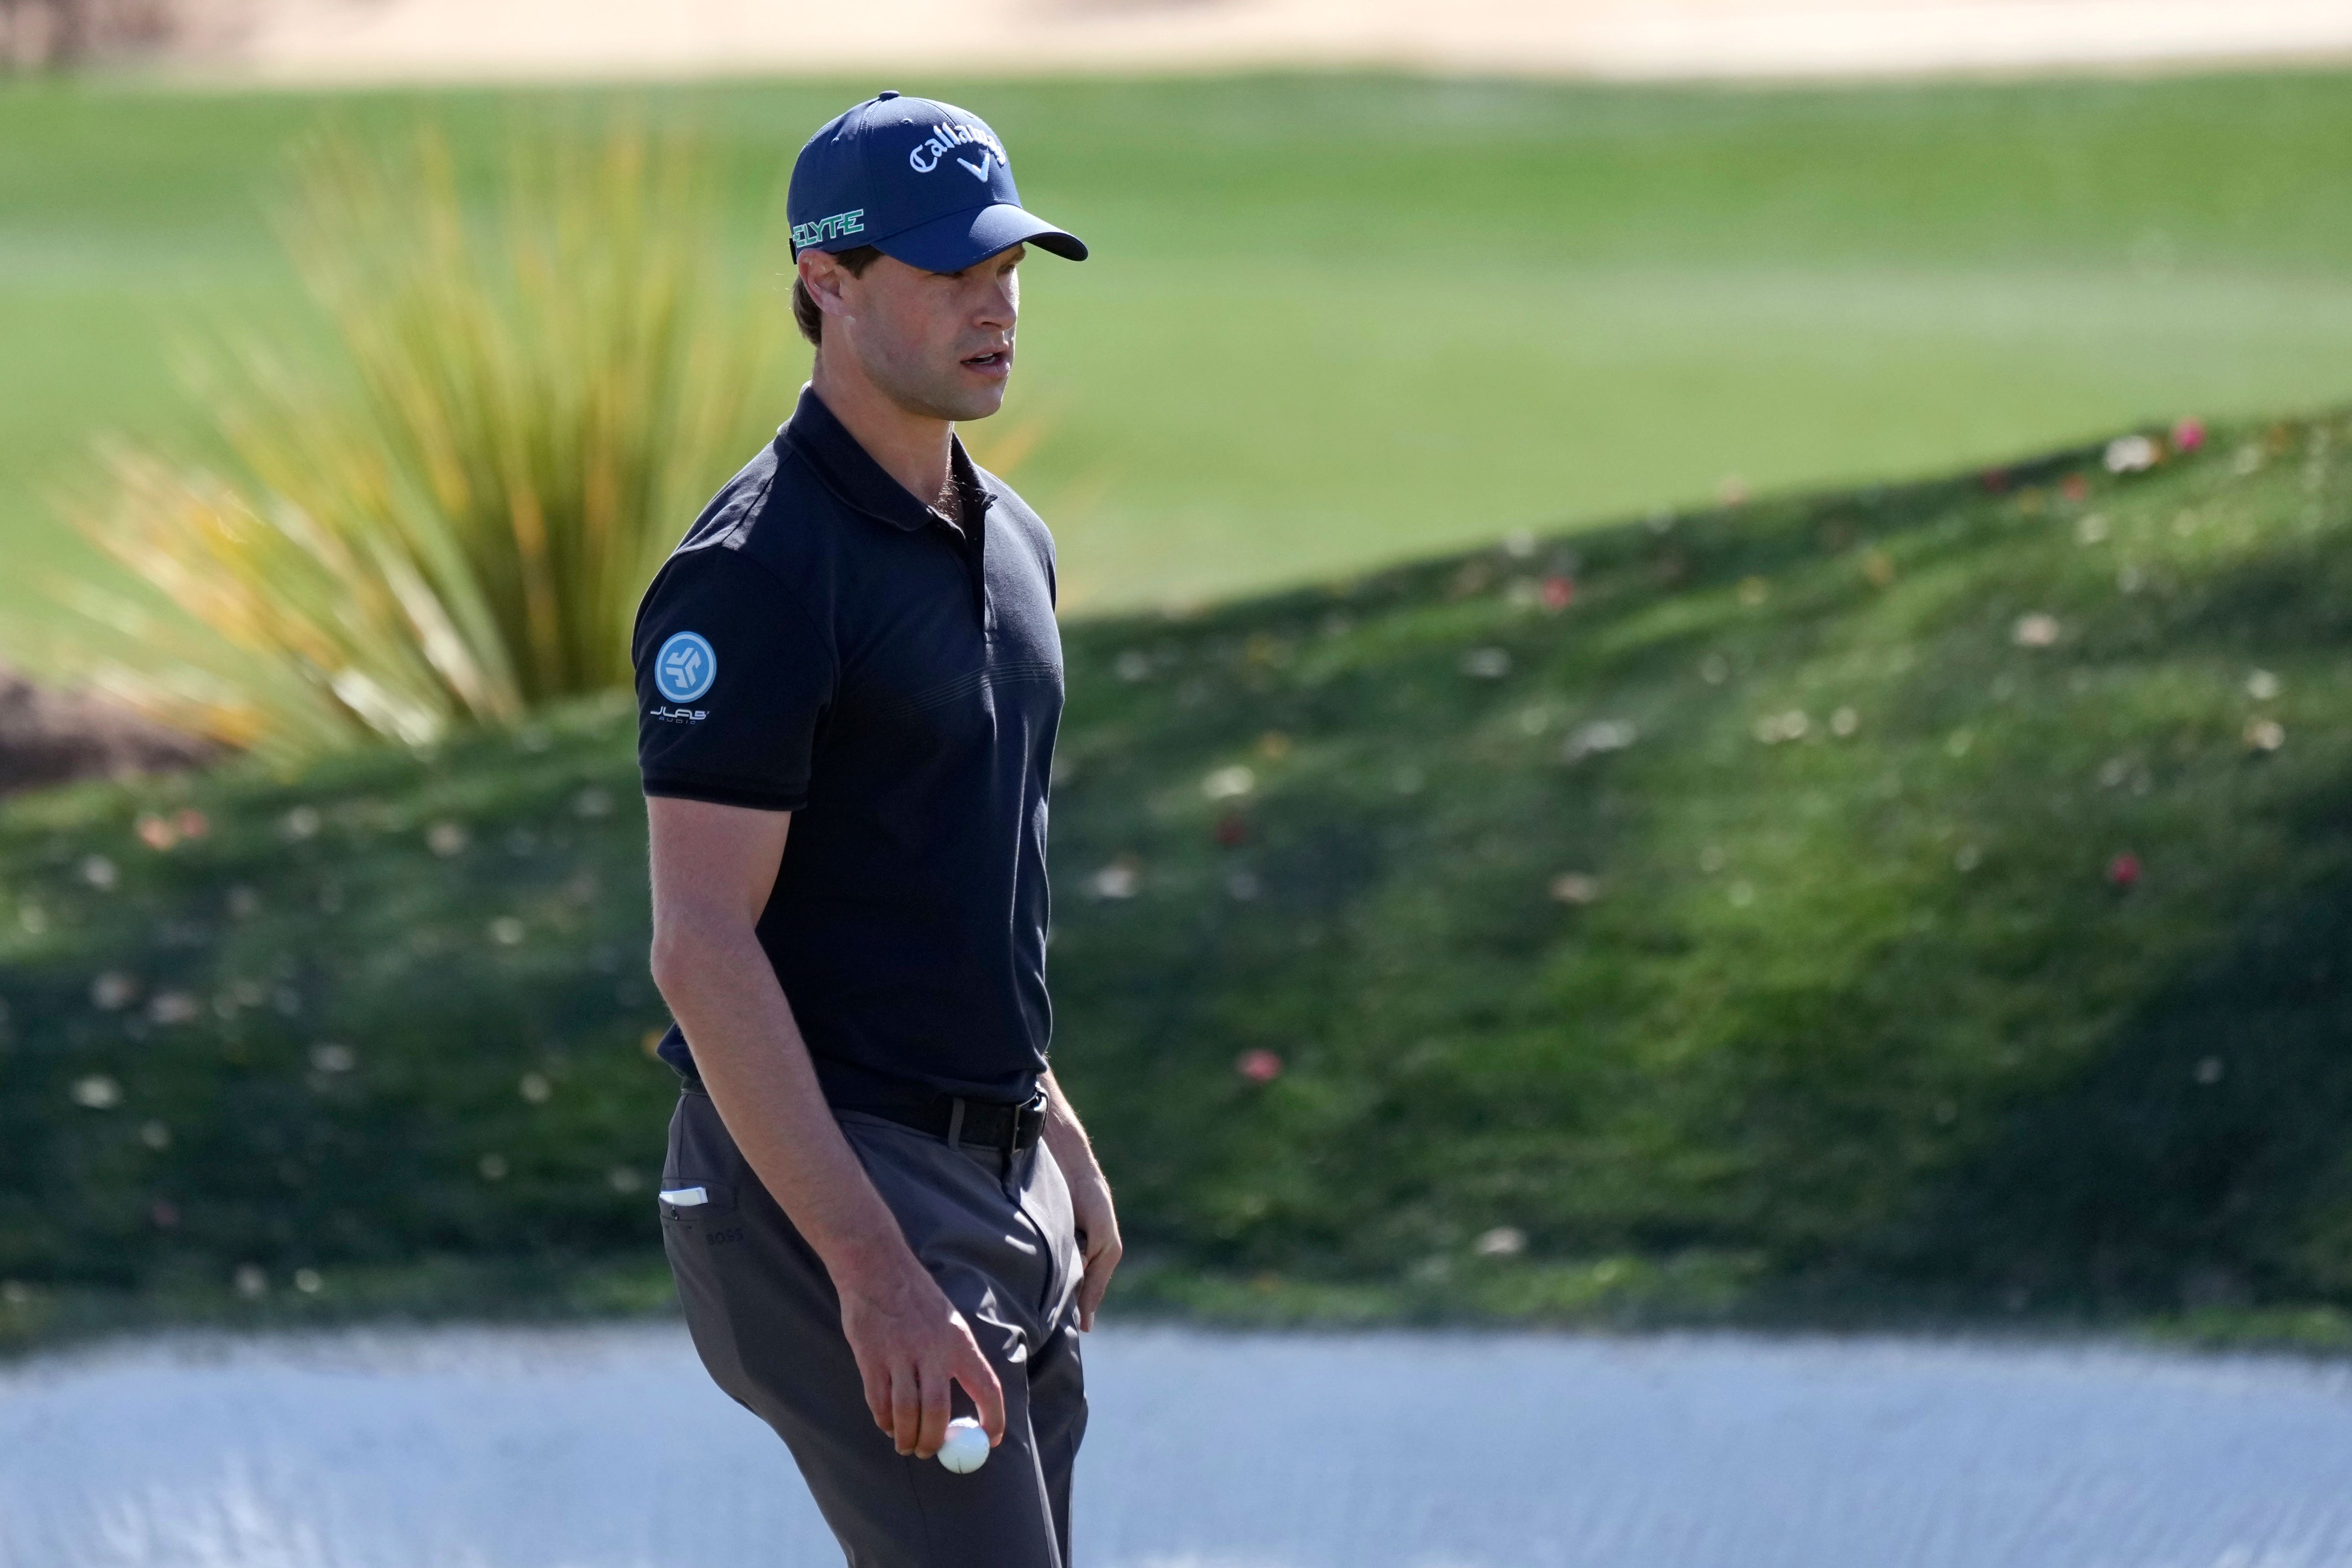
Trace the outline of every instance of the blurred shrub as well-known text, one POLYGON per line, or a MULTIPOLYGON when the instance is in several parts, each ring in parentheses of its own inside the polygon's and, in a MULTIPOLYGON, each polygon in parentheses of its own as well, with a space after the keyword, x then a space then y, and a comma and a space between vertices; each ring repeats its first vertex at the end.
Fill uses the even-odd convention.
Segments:
POLYGON ((305 285, 331 321, 342 364, 298 366, 256 338, 203 358, 195 374, 236 472, 218 474, 131 443, 110 447, 111 498, 77 516, 84 531, 193 618, 147 615, 85 585, 76 603, 133 636, 134 655, 85 659, 94 683, 163 721, 285 761, 380 736, 423 746, 462 721, 505 721, 550 699, 626 683, 629 621, 643 584, 718 477, 711 468, 743 439, 782 328, 774 300, 726 280, 708 170, 693 145, 623 129, 594 144, 520 140, 495 222, 468 213, 446 142, 428 130, 393 153, 326 134, 300 153, 299 192, 282 227, 305 285))

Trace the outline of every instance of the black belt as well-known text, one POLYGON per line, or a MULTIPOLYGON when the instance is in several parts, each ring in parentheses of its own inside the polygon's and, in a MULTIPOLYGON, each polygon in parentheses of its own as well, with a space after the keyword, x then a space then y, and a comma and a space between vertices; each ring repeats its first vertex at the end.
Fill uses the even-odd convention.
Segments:
POLYGON ((1046 1120, 1047 1098, 1042 1089, 1030 1101, 1016 1104, 940 1094, 920 1104, 840 1105, 836 1109, 856 1110, 880 1116, 940 1137, 950 1144, 1022 1152, 1038 1142, 1046 1120))

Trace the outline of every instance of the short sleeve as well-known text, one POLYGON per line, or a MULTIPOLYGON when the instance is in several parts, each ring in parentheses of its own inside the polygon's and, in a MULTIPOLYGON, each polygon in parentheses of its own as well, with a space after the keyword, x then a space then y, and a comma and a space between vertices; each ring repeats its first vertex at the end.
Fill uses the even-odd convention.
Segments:
POLYGON ((722 546, 682 551, 665 563, 640 605, 632 647, 640 713, 639 759, 645 794, 771 810, 799 810, 806 804, 813 748, 834 690, 836 664, 829 634, 789 584, 759 563, 722 546))

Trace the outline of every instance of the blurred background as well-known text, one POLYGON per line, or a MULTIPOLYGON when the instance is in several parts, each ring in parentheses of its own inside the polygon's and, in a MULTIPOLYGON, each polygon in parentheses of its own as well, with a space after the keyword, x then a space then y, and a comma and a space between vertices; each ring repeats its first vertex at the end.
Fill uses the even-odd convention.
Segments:
POLYGON ((807 360, 784 310, 783 180, 815 125, 886 85, 967 105, 1006 138, 1026 204, 1087 237, 1093 260, 1024 267, 1022 369, 1002 415, 963 434, 1057 534, 1070 696, 1054 785, 1055 1065, 1102 1145, 1131 1247, 1110 1315, 1209 1325, 2032 1330, 2336 1351, 2352 1342, 2352 11, 2337 4, 2075 0, 1080 4, 656 5, 407 0, 0 0, 0 1343, 33 1350, 124 1329, 664 1315, 670 1297, 650 1199, 674 1080, 646 1051, 667 1020, 651 985, 625 633, 641 584, 704 500, 788 414, 807 360))

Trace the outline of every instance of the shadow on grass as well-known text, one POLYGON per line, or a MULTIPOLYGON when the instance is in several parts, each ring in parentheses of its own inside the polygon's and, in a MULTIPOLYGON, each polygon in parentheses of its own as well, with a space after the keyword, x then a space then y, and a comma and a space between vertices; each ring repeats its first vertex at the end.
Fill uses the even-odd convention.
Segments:
POLYGON ((2236 922, 2222 948, 2142 1001, 2085 1071, 2065 1085, 2012 1110, 1993 1145, 1942 1182, 1906 1261, 1914 1269, 1957 1274, 1998 1296, 2038 1302, 2198 1310, 2317 1293, 2340 1299, 2352 1289, 2352 1016, 2346 983, 2352 967, 2352 873, 2344 868, 2352 826, 2338 800, 2308 824, 2314 858, 2334 862, 2327 874, 2263 900, 2236 922))

